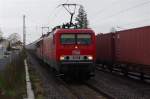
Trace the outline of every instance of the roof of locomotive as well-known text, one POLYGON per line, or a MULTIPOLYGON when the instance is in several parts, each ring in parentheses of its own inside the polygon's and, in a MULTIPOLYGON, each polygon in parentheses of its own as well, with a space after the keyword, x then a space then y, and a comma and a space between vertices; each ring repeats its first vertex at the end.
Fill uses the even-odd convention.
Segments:
POLYGON ((37 42, 41 41, 44 37, 48 37, 51 33, 54 34, 52 33, 56 34, 69 33, 88 33, 95 34, 95 32, 91 29, 87 28, 89 29, 68 29, 60 28, 58 29, 57 29, 51 32, 49 32, 46 34, 45 34, 38 39, 37 42))
POLYGON ((59 34, 64 33, 93 33, 94 35, 94 31, 91 29, 57 29, 53 32, 56 33, 61 33, 59 34))

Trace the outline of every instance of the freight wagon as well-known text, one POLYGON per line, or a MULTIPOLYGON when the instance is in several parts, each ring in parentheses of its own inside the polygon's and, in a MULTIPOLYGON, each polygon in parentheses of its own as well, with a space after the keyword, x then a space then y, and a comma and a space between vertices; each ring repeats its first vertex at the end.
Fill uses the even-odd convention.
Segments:
POLYGON ((98 62, 104 65, 107 65, 111 71, 114 68, 112 67, 119 68, 127 75, 129 71, 130 72, 137 72, 141 73, 142 80, 145 73, 146 74, 150 74, 150 35, 150 26, 145 26, 145 27, 130 29, 128 30, 118 31, 114 33, 102 34, 100 36, 100 34, 96 36, 97 50, 96 49, 97 55, 97 62, 98 62))

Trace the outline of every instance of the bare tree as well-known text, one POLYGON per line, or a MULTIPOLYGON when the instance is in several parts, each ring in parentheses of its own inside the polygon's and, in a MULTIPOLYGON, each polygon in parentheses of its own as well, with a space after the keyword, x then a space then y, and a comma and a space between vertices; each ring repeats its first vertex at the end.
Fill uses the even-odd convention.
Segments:
POLYGON ((21 41, 21 37, 18 33, 14 33, 12 34, 8 37, 8 41, 9 40, 11 44, 13 44, 19 41, 21 41))

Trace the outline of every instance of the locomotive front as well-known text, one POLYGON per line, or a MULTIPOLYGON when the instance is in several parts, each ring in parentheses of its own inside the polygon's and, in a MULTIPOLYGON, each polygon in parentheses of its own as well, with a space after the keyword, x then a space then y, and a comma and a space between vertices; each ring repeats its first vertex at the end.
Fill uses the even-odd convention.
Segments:
POLYGON ((84 76, 85 77, 89 77, 94 75, 94 70, 95 66, 94 66, 96 58, 95 60, 95 56, 96 50, 95 38, 95 34, 92 30, 88 29, 67 29, 62 29, 64 30, 59 30, 57 34, 57 43, 56 47, 57 59, 59 65, 59 69, 60 73, 66 74, 69 75, 74 75, 78 77, 80 76, 80 77, 84 76))

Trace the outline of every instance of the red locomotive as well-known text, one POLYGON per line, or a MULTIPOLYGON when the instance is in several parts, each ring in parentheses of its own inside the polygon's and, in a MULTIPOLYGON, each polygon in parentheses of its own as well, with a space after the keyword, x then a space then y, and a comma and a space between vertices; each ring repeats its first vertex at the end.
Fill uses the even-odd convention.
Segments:
POLYGON ((102 34, 98 34, 96 38, 97 46, 97 62, 108 66, 108 68, 112 71, 114 67, 116 68, 120 68, 126 76, 129 72, 139 72, 141 75, 142 80, 144 76, 144 74, 150 74, 150 42, 149 44, 150 36, 150 26, 146 26, 144 27, 138 28, 121 31, 118 31, 114 33, 102 34))
POLYGON ((90 29, 66 29, 60 28, 51 32, 44 36, 36 43, 37 47, 36 50, 37 56, 45 62, 49 64, 52 68, 56 69, 60 74, 74 75, 77 77, 83 77, 88 78, 92 75, 94 75, 94 65, 96 58, 95 54, 96 52, 96 48, 95 33, 90 29))

